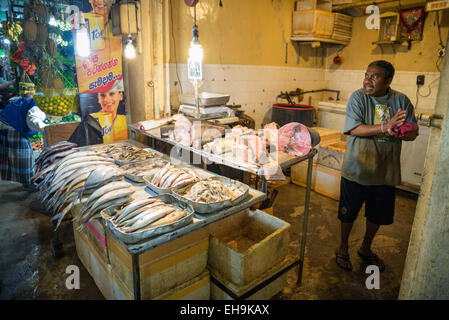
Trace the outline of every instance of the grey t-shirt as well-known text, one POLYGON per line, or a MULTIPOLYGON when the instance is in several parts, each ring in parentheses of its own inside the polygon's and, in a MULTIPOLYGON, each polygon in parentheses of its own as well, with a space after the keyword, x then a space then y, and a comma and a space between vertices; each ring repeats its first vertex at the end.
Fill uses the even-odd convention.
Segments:
POLYGON ((364 137, 350 135, 350 131, 360 125, 374 125, 388 122, 397 112, 400 108, 407 111, 406 121, 410 123, 416 124, 416 119, 414 113, 414 108, 407 96, 390 88, 387 94, 381 97, 375 97, 366 95, 363 89, 359 89, 352 94, 347 104, 344 133, 349 135, 346 150, 342 167, 341 175, 345 178, 363 185, 386 185, 395 186, 401 184, 401 175, 400 162, 401 146, 402 140, 393 137, 386 134, 380 134, 376 136, 364 137))

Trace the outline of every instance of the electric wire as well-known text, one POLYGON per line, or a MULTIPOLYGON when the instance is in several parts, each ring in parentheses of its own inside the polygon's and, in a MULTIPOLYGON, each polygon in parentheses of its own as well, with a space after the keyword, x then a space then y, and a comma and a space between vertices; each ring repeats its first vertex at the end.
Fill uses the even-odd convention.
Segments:
POLYGON ((183 93, 182 85, 180 79, 178 71, 178 65, 176 49, 176 43, 174 35, 173 13, 172 6, 172 0, 169 0, 170 6, 170 15, 172 34, 173 44, 174 50, 175 64, 175 68, 178 82, 180 86, 181 94, 183 93))

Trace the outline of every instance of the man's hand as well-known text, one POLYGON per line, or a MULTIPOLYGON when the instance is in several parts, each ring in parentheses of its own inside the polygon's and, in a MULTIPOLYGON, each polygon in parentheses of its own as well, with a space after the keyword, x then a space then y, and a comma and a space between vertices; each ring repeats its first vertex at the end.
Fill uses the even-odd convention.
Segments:
POLYGON ((401 107, 397 112, 385 125, 387 128, 387 133, 392 136, 396 137, 397 136, 397 132, 391 129, 392 126, 395 125, 399 127, 404 124, 406 116, 406 110, 402 110, 401 107))

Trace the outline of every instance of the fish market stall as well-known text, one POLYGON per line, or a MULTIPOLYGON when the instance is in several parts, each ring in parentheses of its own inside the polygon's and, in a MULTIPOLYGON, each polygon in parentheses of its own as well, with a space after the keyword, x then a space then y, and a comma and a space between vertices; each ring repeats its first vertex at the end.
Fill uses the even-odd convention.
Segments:
POLYGON ((169 255, 168 265, 173 259, 196 264, 179 273, 176 266, 171 266, 172 276, 180 281, 191 280, 182 277, 202 277, 201 281, 205 282, 203 265, 207 262, 208 226, 236 213, 247 212, 249 207, 264 200, 266 195, 239 182, 184 164, 172 165, 168 157, 134 141, 123 142, 77 148, 73 143, 62 142, 45 149, 37 161, 38 170, 34 178, 39 184, 41 199, 53 216, 57 228, 65 217, 72 216, 78 255, 105 296, 110 298, 155 299, 164 291, 164 283, 173 283, 164 278, 164 273, 157 272, 156 262, 145 266, 141 259, 164 260, 162 256, 169 255), (210 184, 215 187, 227 188, 233 192, 229 197, 210 193, 210 205, 207 199, 197 199, 195 192, 189 192, 199 182, 203 184, 199 191, 204 194, 204 185, 210 184), (165 179, 161 186, 168 189, 181 188, 175 193, 159 188, 148 188, 159 179, 165 179), (159 289, 148 289, 148 280, 153 286, 158 283, 159 289), (164 171, 173 175, 155 176, 164 171), (189 253, 195 247, 198 254, 189 253), (155 213, 150 207, 158 208, 155 213), (115 289, 110 286, 114 281, 115 289), (192 273, 187 270, 198 270, 192 273))
MULTIPOLYGON (((288 153, 279 149, 276 142, 276 149, 267 156, 263 154, 259 157, 254 157, 256 161, 247 161, 251 156, 236 157, 235 151, 230 147, 223 144, 224 139, 220 137, 220 133, 204 134, 205 129, 195 131, 201 132, 200 143, 195 142, 195 137, 198 137, 199 133, 192 133, 196 129, 193 124, 191 134, 191 141, 186 141, 184 137, 189 135, 189 130, 180 129, 180 140, 173 134, 175 127, 169 125, 170 119, 155 120, 158 123, 151 123, 146 129, 144 124, 132 124, 128 126, 132 139, 136 140, 136 134, 140 134, 150 138, 151 143, 154 148, 156 141, 162 141, 172 146, 177 149, 179 158, 183 158, 182 151, 185 150, 205 162, 206 161, 222 164, 226 166, 254 174, 262 178, 262 192, 267 193, 267 178, 282 179, 283 175, 281 171, 303 161, 308 160, 307 171, 305 204, 301 245, 299 254, 300 258, 295 263, 299 264, 297 284, 301 283, 306 241, 313 166, 313 158, 317 153, 317 149, 313 147, 318 144, 320 139, 318 134, 312 130, 309 131, 311 142, 311 149, 304 155, 300 155, 296 152, 288 153), (257 161, 264 157, 270 158, 270 161, 257 161), (214 152, 214 148, 217 141, 219 152, 214 152), (202 139, 207 140, 204 146, 202 139), (211 140, 209 136, 214 137, 211 140), (275 163, 273 166, 273 159, 275 163)), ((270 144, 270 135, 274 132, 278 135, 277 127, 270 124, 265 126, 262 136, 262 141, 270 144)), ((227 137, 236 135, 244 136, 253 130, 240 126, 236 126, 227 137)), ((291 123, 279 128, 279 139, 282 139, 282 132, 291 131, 295 124, 291 123)), ((279 146, 286 145, 285 140, 280 142, 279 146)), ((179 121, 186 122, 185 118, 181 118, 179 121)), ((260 144, 256 142, 256 148, 259 148, 260 144)))
MULTIPOLYGON (((165 124, 159 127, 148 130, 141 130, 137 124, 131 124, 127 127, 131 133, 132 140, 136 140, 136 134, 140 134, 151 138, 153 148, 155 148, 154 140, 158 140, 167 143, 177 148, 179 157, 182 158, 182 150, 185 150, 195 155, 204 162, 204 160, 215 163, 222 164, 226 166, 254 174, 262 178, 262 191, 267 192, 267 181, 266 179, 267 171, 272 171, 271 163, 259 164, 246 161, 238 161, 243 159, 237 159, 232 153, 228 151, 221 154, 215 154, 207 149, 182 144, 164 135, 165 132, 168 132, 168 128, 173 128, 165 124)), ((309 153, 303 156, 294 156, 285 152, 277 150, 271 153, 270 157, 276 160, 277 163, 282 170, 289 168, 294 165, 303 161, 313 158, 316 154, 316 150, 312 149, 309 153)))

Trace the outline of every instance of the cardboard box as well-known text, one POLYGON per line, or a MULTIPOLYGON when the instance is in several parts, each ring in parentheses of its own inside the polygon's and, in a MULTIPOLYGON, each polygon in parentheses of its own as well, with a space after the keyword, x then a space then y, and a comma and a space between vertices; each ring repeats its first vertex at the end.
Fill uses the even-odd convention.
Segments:
MULTIPOLYGON (((138 259, 140 274, 140 279, 141 299, 153 299, 174 288, 198 276, 205 270, 207 263, 209 240, 209 232, 208 228, 203 228, 179 238, 149 250, 139 255, 138 259)), ((112 269, 117 278, 124 283, 125 288, 134 296, 134 290, 132 260, 132 255, 107 231, 108 252, 112 269)))
POLYGON ((337 142, 341 140, 342 132, 335 130, 326 128, 318 127, 312 127, 311 129, 315 130, 320 136, 320 144, 318 145, 322 146, 328 143, 335 142, 337 142))
POLYGON ((340 171, 342 166, 343 161, 346 149, 346 141, 340 141, 338 142, 330 143, 320 148, 318 156, 318 163, 319 165, 340 171))
MULTIPOLYGON (((308 163, 309 162, 305 161, 297 164, 291 167, 291 182, 297 185, 301 186, 305 188, 307 187, 307 177, 308 163)), ((317 165, 313 163, 312 171, 311 190, 314 190, 316 183, 316 177, 317 165)))
MULTIPOLYGON (((211 275, 227 289, 232 292, 232 294, 238 297, 242 297, 255 287, 276 274, 281 270, 286 267, 289 263, 287 259, 268 270, 250 283, 246 285, 240 286, 227 279, 218 273, 211 270, 211 275)), ((252 294, 244 300, 268 300, 281 291, 286 284, 287 272, 284 273, 252 294)), ((211 300, 234 300, 233 296, 232 296, 224 290, 213 281, 211 281, 211 300)))
POLYGON ((252 282, 278 263, 284 260, 288 252, 288 248, 290 236, 290 224, 280 219, 258 210, 254 212, 243 212, 231 216, 215 223, 211 232, 208 265, 210 270, 213 270, 214 274, 220 274, 226 279, 240 286, 245 285, 252 282))
POLYGON ((318 9, 319 10, 332 11, 332 5, 333 1, 331 0, 300 0, 296 1, 296 9, 297 11, 306 10, 314 10, 318 9))
MULTIPOLYGON (((81 232, 86 239, 88 240, 90 245, 95 252, 101 259, 104 264, 108 264, 110 263, 108 254, 106 236, 106 231, 104 227, 98 219, 92 220, 85 226, 81 232)), ((73 225, 74 229, 79 227, 81 225, 75 221, 73 221, 73 225)))
POLYGON ((340 170, 337 170, 321 166, 322 165, 317 165, 316 178, 316 182, 314 191, 321 194, 336 200, 339 200, 340 196, 340 183, 341 177, 340 170))
POLYGON ((334 22, 334 16, 335 14, 329 11, 317 10, 307 10, 303 11, 293 11, 293 35, 304 35, 321 37, 326 38, 330 38, 333 32, 334 22))
POLYGON ((93 243, 86 235, 86 234, 77 230, 75 224, 73 224, 75 244, 78 256, 82 263, 94 280, 97 286, 105 298, 109 300, 129 300, 133 298, 129 291, 125 287, 123 283, 115 276, 109 264, 105 263, 104 259, 99 255, 98 250, 94 247, 93 243))
POLYGON ((154 298, 154 300, 210 300, 210 278, 209 271, 206 269, 203 273, 198 276, 159 296, 154 298))

